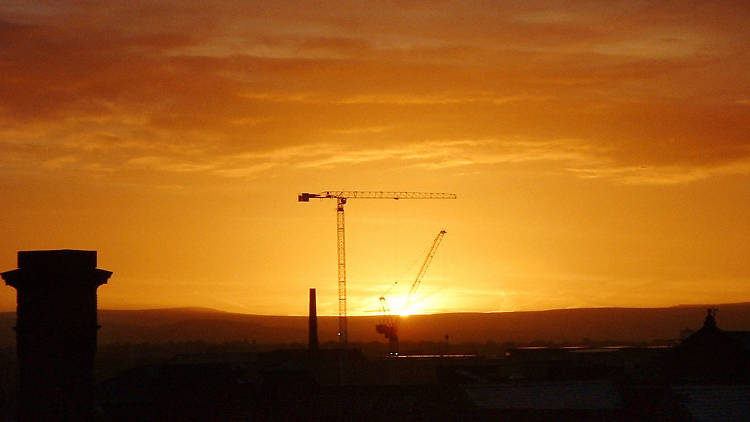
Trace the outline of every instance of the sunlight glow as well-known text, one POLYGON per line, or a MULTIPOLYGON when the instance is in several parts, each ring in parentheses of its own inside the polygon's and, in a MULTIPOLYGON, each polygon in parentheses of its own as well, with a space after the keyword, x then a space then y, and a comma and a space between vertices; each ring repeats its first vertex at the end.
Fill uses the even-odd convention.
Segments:
POLYGON ((422 298, 412 299, 407 305, 406 300, 406 295, 399 295, 388 299, 390 310, 392 315, 398 315, 402 317, 407 317, 411 315, 429 313, 425 302, 422 298))

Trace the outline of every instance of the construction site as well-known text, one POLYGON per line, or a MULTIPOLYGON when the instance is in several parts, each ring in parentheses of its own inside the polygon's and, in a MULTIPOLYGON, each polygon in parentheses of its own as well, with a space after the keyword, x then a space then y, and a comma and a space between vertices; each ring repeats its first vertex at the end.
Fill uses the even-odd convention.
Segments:
MULTIPOLYGON (((481 315, 400 316, 420 294, 420 288, 449 231, 438 227, 413 275, 404 286, 404 302, 394 309, 392 297, 394 284, 382 286, 375 317, 353 316, 359 334, 352 339, 348 314, 345 205, 353 199, 456 199, 456 194, 419 192, 324 191, 298 194, 298 202, 332 198, 336 204, 336 278, 338 315, 318 317, 318 290, 314 287, 298 292, 300 301, 308 300, 308 313, 304 330, 298 324, 303 317, 264 317, 245 324, 242 316, 218 316, 204 311, 200 320, 184 317, 202 340, 226 328, 236 330, 240 323, 259 336, 259 320, 271 323, 259 343, 241 334, 235 342, 174 341, 181 326, 173 318, 147 338, 112 332, 135 314, 126 312, 119 323, 106 312, 97 312, 96 291, 114 272, 97 268, 96 251, 64 250, 18 252, 18 268, 1 274, 6 283, 18 291, 18 310, 15 321, 16 353, 10 347, 0 348, 0 409, 5 420, 66 420, 129 421, 369 420, 648 421, 747 420, 750 391, 750 332, 721 330, 716 308, 709 308, 701 326, 699 312, 689 311, 689 328, 671 339, 638 342, 575 340, 560 343, 532 341, 495 343, 490 341, 452 344, 449 333, 465 340, 472 331, 481 329, 481 315), (424 341, 425 326, 420 337, 410 337, 404 328, 426 322, 430 325, 433 341, 424 341), (268 341, 283 330, 291 331, 295 342, 268 341), (102 347, 98 331, 110 336, 102 347), (705 419, 720 412, 725 419, 705 419), (289 319, 294 327, 277 325, 289 319), (434 332, 447 334, 436 342, 434 332), (361 336, 363 323, 370 336, 361 336), (298 340, 305 331, 306 344, 298 340)), ((540 313, 540 324, 550 328, 548 335, 558 335, 571 320, 569 313, 540 313)), ((511 314, 510 322, 494 332, 492 339, 512 339, 522 320, 511 314)), ((635 315, 631 322, 633 331, 645 331, 651 321, 635 315)), ((618 326, 625 327, 624 314, 616 314, 618 326)), ((739 313, 750 314, 750 307, 739 307, 739 313)), ((503 315, 490 315, 495 326, 503 315)))
MULTIPOLYGON (((456 195, 451 193, 405 192, 359 191, 327 191, 319 193, 302 193, 298 195, 298 202, 308 202, 312 199, 336 199, 337 267, 338 315, 338 337, 342 349, 346 349, 348 345, 347 296, 345 227, 344 207, 349 199, 389 199, 393 200, 414 199, 456 199, 456 195)), ((381 319, 375 327, 376 331, 381 334, 389 341, 389 356, 399 356, 398 328, 400 319, 398 314, 393 314, 387 298, 380 295, 379 302, 379 311, 381 319)), ((400 306, 404 309, 408 309, 411 301, 415 298, 415 294, 437 251, 446 231, 441 229, 433 241, 429 250, 417 274, 408 291, 405 302, 400 306)), ((314 309, 314 305, 311 301, 310 309, 314 309)))

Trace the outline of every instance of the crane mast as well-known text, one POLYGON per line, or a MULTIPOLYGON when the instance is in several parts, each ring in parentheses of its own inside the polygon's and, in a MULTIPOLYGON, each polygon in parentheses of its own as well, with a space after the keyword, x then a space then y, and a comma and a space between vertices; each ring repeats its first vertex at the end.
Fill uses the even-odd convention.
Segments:
POLYGON ((311 199, 337 199, 337 237, 338 309, 339 313, 338 322, 338 334, 340 343, 344 348, 348 344, 347 321, 346 271, 345 240, 344 207, 348 199, 392 199, 396 200, 403 199, 456 199, 456 195, 449 193, 409 192, 369 191, 326 191, 318 193, 299 193, 297 202, 307 202, 311 199))
POLYGON ((347 316, 346 276, 345 253, 344 206, 346 202, 346 198, 341 197, 337 199, 337 266, 338 312, 339 316, 338 325, 338 333, 342 345, 346 346, 348 340, 346 316, 347 316))

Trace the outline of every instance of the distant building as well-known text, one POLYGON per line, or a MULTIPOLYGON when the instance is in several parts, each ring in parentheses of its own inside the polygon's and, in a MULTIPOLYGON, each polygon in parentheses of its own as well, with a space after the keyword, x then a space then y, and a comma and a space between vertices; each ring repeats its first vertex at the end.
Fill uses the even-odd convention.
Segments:
POLYGON ((717 327, 715 310, 709 308, 702 328, 686 338, 674 348, 674 352, 668 365, 671 370, 671 379, 677 382, 700 383, 737 383, 750 381, 749 365, 750 361, 750 332, 744 331, 724 331, 717 327))

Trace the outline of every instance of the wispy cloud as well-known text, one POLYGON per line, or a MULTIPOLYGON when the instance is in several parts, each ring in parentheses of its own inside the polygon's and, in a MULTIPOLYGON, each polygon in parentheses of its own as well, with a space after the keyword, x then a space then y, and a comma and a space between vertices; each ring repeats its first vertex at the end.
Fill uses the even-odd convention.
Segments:
POLYGON ((394 129, 394 126, 385 125, 383 126, 379 126, 361 127, 346 129, 335 129, 330 132, 341 135, 348 135, 368 133, 380 133, 388 131, 394 129))
POLYGON ((213 164, 204 162, 195 163, 163 156, 146 156, 129 159, 125 164, 128 167, 143 168, 151 169, 160 171, 181 173, 192 172, 198 172, 210 170, 215 167, 213 164))
POLYGON ((78 162, 78 158, 72 155, 66 155, 46 160, 41 164, 45 167, 53 169, 62 167, 67 164, 78 162))
POLYGON ((750 175, 750 159, 746 159, 712 166, 699 167, 695 166, 669 166, 655 167, 641 166, 586 168, 568 168, 567 170, 583 178, 593 178, 608 179, 625 184, 640 185, 672 185, 688 183, 717 176, 736 175, 750 175))
POLYGON ((500 96, 496 96, 490 93, 483 95, 463 95, 459 94, 421 95, 399 94, 370 94, 341 99, 338 102, 342 104, 379 104, 408 105, 440 105, 474 103, 503 104, 524 101, 539 101, 549 97, 541 96, 522 95, 500 96))

